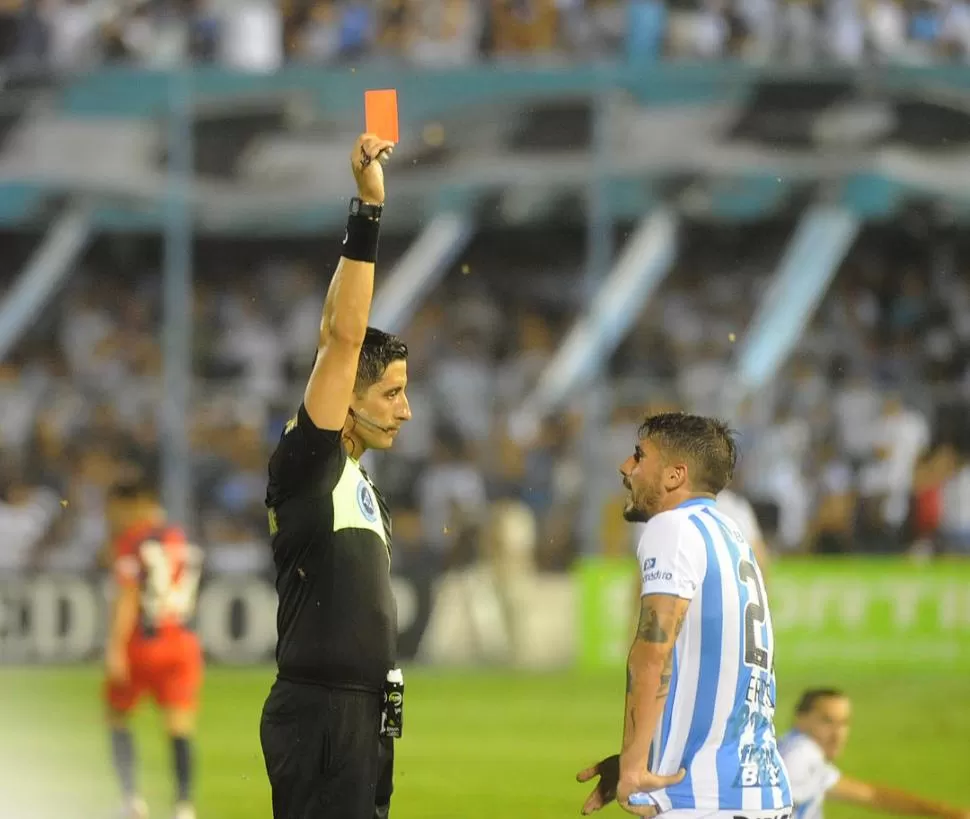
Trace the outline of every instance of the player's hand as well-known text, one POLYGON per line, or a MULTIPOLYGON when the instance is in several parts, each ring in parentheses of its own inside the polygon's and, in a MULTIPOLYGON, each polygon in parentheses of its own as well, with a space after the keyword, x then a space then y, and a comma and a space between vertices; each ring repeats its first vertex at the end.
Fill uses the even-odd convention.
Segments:
POLYGON ((366 133, 358 137, 351 154, 350 160, 360 199, 368 204, 382 205, 385 200, 383 166, 393 152, 394 142, 379 139, 375 135, 366 133))
POLYGON ((581 814, 588 815, 603 808, 616 798, 617 788, 619 777, 619 755, 613 755, 590 767, 579 772, 576 776, 578 782, 585 783, 596 777, 600 777, 595 789, 591 792, 583 806, 581 814))
POLYGON ((106 672, 109 681, 116 684, 123 684, 128 682, 130 674, 127 652, 123 649, 109 649, 106 655, 106 672))
POLYGON ((627 812, 638 816, 653 817, 659 813, 659 809, 654 805, 631 805, 629 801, 632 794, 639 793, 648 793, 675 785, 684 779, 686 772, 684 768, 677 773, 669 776, 663 776, 646 771, 634 777, 621 777, 617 786, 616 796, 618 804, 627 812))

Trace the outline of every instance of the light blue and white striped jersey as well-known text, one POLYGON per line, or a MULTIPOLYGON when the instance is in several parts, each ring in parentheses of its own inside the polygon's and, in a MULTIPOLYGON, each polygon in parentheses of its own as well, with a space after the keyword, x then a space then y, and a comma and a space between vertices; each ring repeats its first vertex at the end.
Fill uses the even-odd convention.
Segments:
POLYGON ((811 737, 793 729, 778 741, 779 749, 789 774, 794 802, 793 819, 823 819, 823 806, 826 793, 842 778, 839 769, 826 760, 823 750, 811 737))
POLYGON ((694 499, 652 518, 645 526, 637 550, 644 594, 674 595, 691 601, 674 651, 670 691, 651 750, 650 770, 667 776, 685 767, 687 774, 679 784, 652 794, 662 810, 771 810, 793 806, 787 771, 778 751, 773 722, 776 694, 773 631, 760 569, 737 524, 717 510, 714 500, 694 499))

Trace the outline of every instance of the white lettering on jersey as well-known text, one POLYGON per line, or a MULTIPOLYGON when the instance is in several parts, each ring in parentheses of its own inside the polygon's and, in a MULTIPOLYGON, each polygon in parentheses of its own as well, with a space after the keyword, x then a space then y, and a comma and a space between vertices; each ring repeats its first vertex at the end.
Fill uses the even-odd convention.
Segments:
POLYGON ((202 551, 198 547, 186 543, 167 546, 155 540, 147 540, 140 545, 139 553, 145 568, 145 583, 141 599, 142 608, 151 622, 156 623, 171 619, 180 623, 188 622, 194 612, 201 577, 202 551))

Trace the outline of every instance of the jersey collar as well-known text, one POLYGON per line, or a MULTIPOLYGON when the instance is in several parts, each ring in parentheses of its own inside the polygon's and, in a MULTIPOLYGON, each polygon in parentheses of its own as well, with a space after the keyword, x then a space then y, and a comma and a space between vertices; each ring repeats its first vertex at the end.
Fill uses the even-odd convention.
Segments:
POLYGON ((715 499, 702 497, 698 497, 689 499, 677 505, 675 508, 687 508, 697 506, 715 506, 716 503, 715 499))

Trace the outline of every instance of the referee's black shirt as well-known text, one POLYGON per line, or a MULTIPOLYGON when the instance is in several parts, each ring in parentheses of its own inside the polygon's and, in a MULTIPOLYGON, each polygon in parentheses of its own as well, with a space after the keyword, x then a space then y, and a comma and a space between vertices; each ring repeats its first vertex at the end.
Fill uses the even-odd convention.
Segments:
POLYGON ((302 404, 295 418, 288 423, 270 460, 267 499, 279 597, 277 659, 279 679, 379 692, 395 659, 397 615, 390 582, 391 525, 386 503, 357 461, 347 456, 339 431, 317 430, 302 404))

